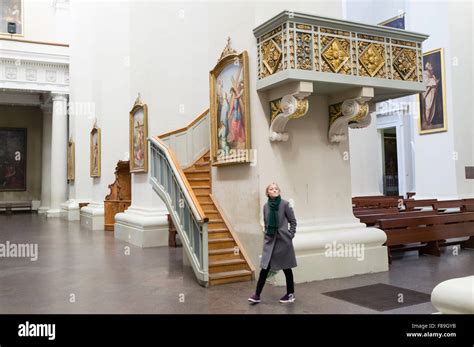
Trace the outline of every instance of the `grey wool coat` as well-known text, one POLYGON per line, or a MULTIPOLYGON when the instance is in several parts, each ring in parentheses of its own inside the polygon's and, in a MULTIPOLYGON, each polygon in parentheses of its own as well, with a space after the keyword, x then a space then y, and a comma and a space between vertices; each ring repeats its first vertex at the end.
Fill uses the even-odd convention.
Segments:
POLYGON ((268 203, 265 204, 263 210, 265 229, 265 233, 260 267, 267 270, 269 263, 272 271, 275 271, 292 268, 297 266, 296 258, 292 240, 295 234, 297 224, 293 209, 290 206, 288 201, 282 199, 279 206, 278 216, 279 220, 279 227, 278 232, 271 236, 267 235, 266 232, 268 224, 270 208, 269 209, 268 203))

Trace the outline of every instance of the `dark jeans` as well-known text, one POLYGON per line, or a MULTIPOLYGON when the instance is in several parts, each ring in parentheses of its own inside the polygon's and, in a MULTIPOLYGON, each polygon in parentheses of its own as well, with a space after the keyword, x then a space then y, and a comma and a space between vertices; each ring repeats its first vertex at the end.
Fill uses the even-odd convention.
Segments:
MULTIPOLYGON (((261 293, 265 284, 268 274, 270 270, 270 263, 267 268, 268 269, 261 269, 259 277, 257 284, 256 293, 259 297, 261 293)), ((286 280, 287 294, 291 294, 294 293, 294 283, 292 270, 291 268, 289 269, 285 269, 283 270, 285 275, 286 280)))

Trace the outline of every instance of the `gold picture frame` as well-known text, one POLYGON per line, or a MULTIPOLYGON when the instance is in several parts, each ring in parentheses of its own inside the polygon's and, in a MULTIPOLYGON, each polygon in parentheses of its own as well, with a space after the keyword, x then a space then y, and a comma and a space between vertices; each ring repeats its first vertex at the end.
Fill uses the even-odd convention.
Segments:
POLYGON ((426 91, 417 95, 418 109, 418 131, 420 135, 448 131, 447 123, 446 100, 445 72, 444 57, 444 52, 443 48, 438 48, 427 52, 423 54, 423 78, 426 85, 426 91))
POLYGON ((94 126, 90 133, 90 177, 101 177, 101 129, 96 126, 94 126))
POLYGON ((68 144, 67 159, 67 180, 72 183, 75 179, 75 145, 74 141, 70 140, 69 140, 68 144))
POLYGON ((130 112, 129 121, 129 136, 130 170, 131 173, 148 173, 148 144, 147 140, 148 136, 148 110, 147 105, 142 102, 139 94, 130 112))
POLYGON ((250 110, 249 87, 248 54, 246 50, 239 54, 230 47, 230 37, 227 43, 216 66, 210 72, 210 101, 211 145, 211 164, 214 166, 250 162, 250 110))

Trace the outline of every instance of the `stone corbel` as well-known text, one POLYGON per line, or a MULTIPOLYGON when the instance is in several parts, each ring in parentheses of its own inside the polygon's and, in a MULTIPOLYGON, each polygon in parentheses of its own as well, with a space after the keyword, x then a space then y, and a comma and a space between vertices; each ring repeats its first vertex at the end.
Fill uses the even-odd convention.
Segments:
POLYGON ((271 121, 269 135, 270 141, 287 141, 290 135, 284 131, 289 120, 299 118, 303 116, 308 112, 309 106, 308 97, 313 93, 313 87, 312 83, 304 82, 299 81, 277 88, 271 92, 270 96, 272 101, 270 102, 271 114, 271 121))
POLYGON ((347 140, 347 128, 364 128, 370 125, 371 121, 371 116, 369 110, 369 101, 372 97, 362 96, 350 99, 347 99, 343 101, 329 106, 329 129, 328 134, 329 142, 336 143, 347 140))

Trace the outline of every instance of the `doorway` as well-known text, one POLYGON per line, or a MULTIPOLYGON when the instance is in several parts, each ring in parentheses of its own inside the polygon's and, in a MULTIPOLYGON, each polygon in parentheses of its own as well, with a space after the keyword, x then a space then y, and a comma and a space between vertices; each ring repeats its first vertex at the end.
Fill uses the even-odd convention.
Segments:
POLYGON ((396 196, 400 195, 399 188, 398 166, 397 143, 397 135, 395 127, 391 127, 380 130, 382 131, 382 139, 383 171, 383 194, 387 196, 396 196))

